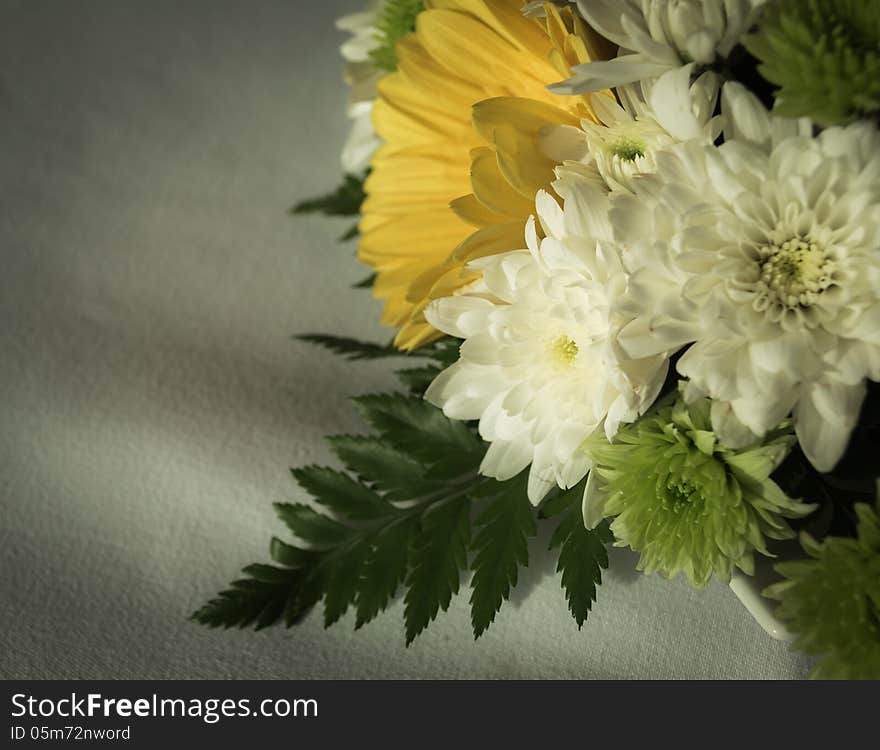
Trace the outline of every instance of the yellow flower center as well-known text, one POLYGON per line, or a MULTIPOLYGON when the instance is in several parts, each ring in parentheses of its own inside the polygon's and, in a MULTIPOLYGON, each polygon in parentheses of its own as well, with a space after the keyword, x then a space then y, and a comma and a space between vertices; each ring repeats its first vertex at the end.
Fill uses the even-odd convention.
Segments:
POLYGON ((761 280, 776 303, 785 307, 808 306, 815 303, 821 293, 832 284, 830 276, 834 264, 816 243, 800 238, 794 238, 779 245, 769 244, 759 248, 761 271, 761 280))
POLYGON ((570 367, 574 365, 579 353, 579 347, 575 341, 564 335, 560 335, 551 342, 551 353, 555 361, 560 365, 564 367, 570 367))

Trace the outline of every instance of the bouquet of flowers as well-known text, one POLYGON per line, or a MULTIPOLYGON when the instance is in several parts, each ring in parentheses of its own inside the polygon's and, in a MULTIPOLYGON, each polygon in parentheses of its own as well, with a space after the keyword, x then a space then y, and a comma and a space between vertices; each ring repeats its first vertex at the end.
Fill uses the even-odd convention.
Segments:
POLYGON ((403 590, 407 644, 447 607, 468 570, 474 635, 485 632, 516 582, 538 524, 554 524, 551 540, 569 609, 580 627, 594 604, 609 543, 634 549, 643 572, 685 577, 694 587, 754 574, 757 560, 775 561, 775 581, 765 591, 800 649, 819 657, 814 677, 880 679, 880 525, 876 485, 880 464, 880 8, 878 0, 580 0, 576 3, 509 0, 381 0, 338 24, 351 35, 342 48, 351 95, 352 134, 342 153, 347 178, 339 191, 296 208, 361 218, 345 239, 358 237, 358 258, 374 272, 362 284, 384 303, 383 322, 397 331, 389 346, 324 335, 304 337, 353 359, 402 357, 401 391, 355 399, 372 433, 329 439, 345 470, 312 466, 292 472, 315 503, 276 506, 295 543, 272 539, 272 565, 257 564, 194 616, 208 626, 293 625, 321 600, 328 626, 353 609, 357 628, 369 622, 403 590))

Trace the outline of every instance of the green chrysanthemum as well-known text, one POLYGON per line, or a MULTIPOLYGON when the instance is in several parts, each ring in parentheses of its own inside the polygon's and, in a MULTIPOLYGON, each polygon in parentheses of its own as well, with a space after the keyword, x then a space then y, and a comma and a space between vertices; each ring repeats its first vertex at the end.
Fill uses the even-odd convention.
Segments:
POLYGON ((857 538, 830 537, 819 543, 807 534, 802 534, 802 544, 810 559, 779 564, 775 569, 786 579, 766 589, 765 595, 782 601, 776 613, 796 636, 794 647, 822 658, 812 674, 817 679, 880 679, 880 514, 880 499, 876 510, 865 504, 856 505, 859 522, 857 538))
POLYGON ((761 443, 739 451, 720 446, 711 428, 709 399, 701 399, 689 405, 669 397, 639 421, 621 429, 611 443, 600 433, 590 438, 584 446, 593 463, 584 498, 584 522, 591 528, 603 517, 615 517, 611 527, 619 546, 628 546, 640 553, 639 569, 671 577, 683 572, 694 587, 703 588, 714 574, 728 582, 734 566, 753 574, 754 551, 769 555, 764 538, 780 539, 795 536, 784 519, 807 515, 814 507, 792 500, 769 478, 795 442, 789 423, 769 434, 761 443))
POLYGON ((397 68, 396 44, 401 37, 415 30, 415 20, 419 13, 425 10, 424 0, 384 0, 378 14, 376 22, 378 46, 370 52, 370 57, 375 66, 383 70, 394 72, 397 68))
POLYGON ((880 3, 870 0, 777 0, 767 5, 758 30, 746 39, 746 48, 760 60, 759 70, 766 79, 779 88, 779 113, 794 117, 806 116, 823 125, 835 124, 880 112, 880 3))

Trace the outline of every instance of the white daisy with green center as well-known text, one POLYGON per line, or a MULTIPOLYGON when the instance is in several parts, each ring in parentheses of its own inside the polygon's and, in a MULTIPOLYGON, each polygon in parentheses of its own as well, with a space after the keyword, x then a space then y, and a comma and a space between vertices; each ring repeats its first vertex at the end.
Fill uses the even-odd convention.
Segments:
POLYGON ((619 338, 630 356, 650 356, 691 345, 678 362, 678 371, 691 380, 691 390, 712 396, 728 417, 715 423, 725 442, 734 445, 751 435, 761 437, 793 411, 798 438, 806 454, 820 472, 832 469, 843 454, 866 391, 866 379, 880 380, 880 133, 869 123, 827 129, 814 138, 810 122, 772 118, 753 96, 737 84, 726 84, 721 100, 726 117, 725 143, 719 147, 691 142, 668 149, 657 158, 657 174, 642 178, 633 195, 615 195, 611 212, 614 234, 632 276, 624 307, 632 319, 619 338))
POLYGON ((591 104, 599 123, 583 120, 580 127, 558 126, 546 128, 542 134, 542 149, 548 157, 564 165, 574 162, 590 167, 598 184, 611 191, 631 191, 638 175, 655 172, 657 154, 676 143, 691 140, 712 143, 720 133, 720 119, 714 116, 718 93, 718 79, 714 73, 705 73, 692 80, 696 67, 691 65, 668 72, 656 81, 645 99, 642 87, 623 87, 617 91, 622 105, 605 93, 591 96, 591 104))
POLYGON ((536 505, 553 486, 570 487, 582 480, 590 465, 580 446, 592 432, 603 427, 612 436, 619 424, 634 420, 652 404, 666 376, 667 360, 662 355, 634 361, 623 356, 614 338, 619 324, 612 311, 614 297, 624 291, 626 281, 620 259, 613 247, 607 216, 608 193, 598 187, 574 165, 553 187, 564 200, 564 209, 545 191, 538 194, 536 202, 544 238, 539 237, 533 218, 527 229, 527 250, 489 257, 472 264, 482 272, 482 280, 463 290, 461 294, 436 301, 425 311, 429 323, 448 334, 463 339, 459 361, 443 372, 429 387, 425 397, 454 419, 479 420, 480 435, 491 443, 481 467, 481 473, 504 481, 530 466, 528 496, 536 505))

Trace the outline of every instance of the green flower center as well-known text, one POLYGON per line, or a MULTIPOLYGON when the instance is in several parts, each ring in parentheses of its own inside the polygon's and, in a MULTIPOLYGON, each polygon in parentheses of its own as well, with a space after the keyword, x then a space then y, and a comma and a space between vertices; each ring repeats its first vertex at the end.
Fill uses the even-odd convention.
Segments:
POLYGON ((800 238, 794 238, 779 244, 769 244, 759 248, 761 272, 761 281, 769 293, 770 298, 781 306, 793 308, 799 306, 806 307, 815 303, 819 297, 832 283, 830 276, 833 269, 833 263, 816 243, 800 238))
POLYGON ((685 478, 669 476, 664 489, 658 488, 658 498, 663 509, 678 515, 685 511, 702 503, 703 499, 700 488, 689 480, 685 478))
POLYGON ((551 355, 558 364, 564 367, 571 367, 575 362, 579 353, 579 347, 575 341, 564 335, 560 335, 550 343, 551 355))
POLYGON ((609 146, 609 150, 612 155, 619 158, 624 161, 633 162, 638 158, 644 157, 647 149, 646 144, 639 139, 629 136, 623 136, 612 142, 609 146))

